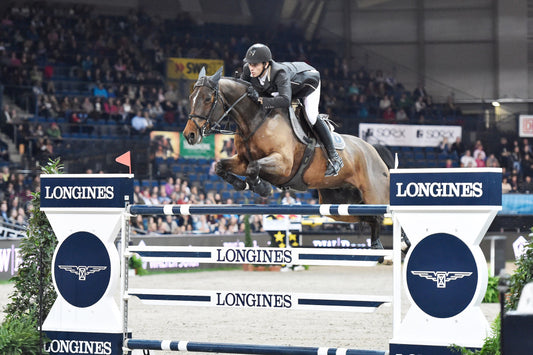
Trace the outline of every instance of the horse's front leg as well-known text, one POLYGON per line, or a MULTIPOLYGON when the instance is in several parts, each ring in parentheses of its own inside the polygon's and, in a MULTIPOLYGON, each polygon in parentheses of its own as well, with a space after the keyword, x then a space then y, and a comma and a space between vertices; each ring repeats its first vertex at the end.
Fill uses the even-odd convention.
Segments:
POLYGON ((246 183, 249 189, 263 197, 268 197, 272 193, 272 189, 270 183, 261 179, 259 176, 260 170, 260 166, 258 161, 253 161, 248 164, 246 175, 246 183))
POLYGON ((247 177, 246 181, 252 190, 261 196, 266 197, 270 195, 272 191, 270 183, 274 182, 276 181, 271 181, 267 182, 259 176, 275 177, 280 180, 284 180, 290 176, 292 165, 292 163, 285 160, 280 153, 274 153, 267 156, 249 163, 246 172, 247 177))
POLYGON ((220 160, 215 166, 215 171, 217 175, 227 182, 233 186, 235 190, 240 191, 246 189, 246 182, 237 176, 245 176, 248 164, 244 160, 240 159, 238 155, 234 155, 233 157, 225 159, 220 160))

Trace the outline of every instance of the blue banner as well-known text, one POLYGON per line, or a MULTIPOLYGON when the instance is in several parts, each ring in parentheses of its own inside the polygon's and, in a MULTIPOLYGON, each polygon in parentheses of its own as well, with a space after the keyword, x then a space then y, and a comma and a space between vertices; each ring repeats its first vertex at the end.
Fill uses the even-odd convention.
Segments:
POLYGON ((46 208, 125 208, 126 196, 128 196, 130 204, 133 200, 133 175, 101 175, 97 174, 93 175, 58 175, 41 175, 41 209, 46 208))
POLYGON ((445 172, 441 169, 432 173, 429 169, 410 172, 403 170, 397 172, 391 171, 390 184, 391 191, 390 200, 390 206, 430 206, 437 205, 444 206, 448 205, 459 206, 502 206, 502 194, 501 190, 502 174, 498 171, 478 168, 479 171, 470 170, 462 172, 455 168, 445 172))

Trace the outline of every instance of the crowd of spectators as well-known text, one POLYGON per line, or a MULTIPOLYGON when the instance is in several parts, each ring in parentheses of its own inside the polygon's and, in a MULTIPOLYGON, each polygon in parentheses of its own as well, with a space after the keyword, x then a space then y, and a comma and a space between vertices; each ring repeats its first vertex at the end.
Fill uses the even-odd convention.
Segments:
MULTIPOLYGON (((252 31, 236 26, 219 31, 208 24, 197 25, 183 12, 173 19, 163 19, 133 11, 124 16, 97 15, 94 7, 86 5, 43 3, 6 7, 0 23, 0 75, 7 94, 17 100, 30 95, 29 112, 38 116, 70 123, 72 128, 112 121, 127 128, 112 133, 143 133, 153 129, 182 126, 186 118, 188 87, 165 81, 166 57, 220 59, 224 60, 226 76, 242 70, 242 58, 247 47, 254 42, 266 42, 271 46, 275 59, 281 61, 308 61, 322 72, 322 111, 328 113, 340 124, 352 124, 353 120, 343 121, 340 117, 364 119, 377 118, 389 122, 423 122, 428 118, 456 115, 461 112, 453 103, 452 95, 447 104, 435 105, 423 85, 409 90, 396 80, 393 74, 366 68, 339 58, 321 47, 318 41, 305 41, 299 28, 280 26, 272 38, 248 37, 252 31)), ((97 128, 87 128, 91 133, 97 128)))
POLYGON ((470 146, 465 145, 460 137, 456 138, 455 142, 451 143, 445 138, 437 148, 440 152, 447 153, 450 157, 447 162, 446 167, 463 167, 467 168, 488 167, 501 168, 503 173, 502 178, 502 193, 523 193, 528 194, 533 193, 533 150, 528 138, 512 139, 511 143, 507 137, 502 136, 498 144, 494 145, 487 151, 482 141, 478 140, 470 146))
MULTIPOLYGON (((244 215, 221 214, 217 215, 152 216, 144 217, 139 215, 132 218, 132 229, 133 233, 180 234, 190 234, 207 233, 220 235, 225 234, 244 233, 244 215)), ((136 184, 134 188, 134 203, 139 204, 155 205, 176 204, 231 204, 235 202, 230 198, 223 199, 220 192, 212 191, 206 191, 196 185, 189 185, 189 181, 176 177, 169 177, 165 182, 159 185, 142 187, 136 184)), ((251 215, 249 220, 251 233, 263 232, 261 215, 251 215)))
POLYGON ((40 184, 38 176, 33 177, 26 175, 28 174, 12 172, 8 166, 3 166, 0 171, 0 222, 9 228, 14 228, 18 229, 26 226, 31 212, 31 193, 39 189, 40 184))
MULTIPOLYGON (((388 123, 425 123, 430 120, 441 123, 462 115, 451 94, 445 103, 435 104, 422 83, 410 90, 396 80, 394 73, 366 68, 324 49, 318 41, 305 41, 299 28, 279 26, 270 38, 260 37, 250 30, 241 26, 228 26, 221 28, 207 24, 196 24, 184 12, 171 19, 164 19, 133 11, 123 16, 97 14, 94 7, 90 5, 38 2, 6 6, 0 16, 0 79, 6 94, 17 106, 3 105, 0 117, 0 131, 13 140, 16 136, 20 144, 19 151, 30 155, 38 161, 46 161, 68 133, 75 131, 114 137, 122 135, 145 135, 153 129, 179 130, 187 118, 188 86, 179 83, 165 81, 166 57, 220 59, 224 61, 226 76, 242 70, 242 59, 248 46, 256 42, 268 43, 277 61, 308 61, 321 72, 321 109, 340 125, 339 131, 363 121, 373 119, 388 123), (24 119, 20 107, 26 108, 30 116, 41 117, 45 120, 24 119), (109 123, 119 128, 106 128, 109 123)), ((468 149, 460 142, 443 142, 441 149, 455 154, 449 166, 500 166, 504 168, 504 192, 532 192, 533 161, 530 145, 525 142, 501 143, 498 149, 490 147, 488 155, 480 141, 468 149)), ((210 217, 164 218, 134 221, 137 231, 182 232, 207 231, 220 234, 242 230, 242 220, 234 216, 214 216, 210 217)), ((136 199, 145 203, 222 203, 220 194, 203 191, 174 176, 175 181, 171 190, 169 181, 163 186, 140 190, 136 186, 136 199)), ((26 192, 33 191, 25 179, 9 173, 5 177, 0 201, 6 202, 10 223, 26 217, 18 210, 27 208, 26 192), (26 183, 24 187, 17 183, 20 178, 26 183)), ((8 160, 5 145, 0 143, 0 160, 8 160)))

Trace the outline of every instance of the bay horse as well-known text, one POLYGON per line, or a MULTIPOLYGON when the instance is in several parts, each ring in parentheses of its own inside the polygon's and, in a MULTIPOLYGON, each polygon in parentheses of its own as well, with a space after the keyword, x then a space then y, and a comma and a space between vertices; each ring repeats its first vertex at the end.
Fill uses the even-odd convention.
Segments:
MULTIPOLYGON (((248 82, 230 77, 222 77, 222 67, 213 76, 206 76, 203 68, 189 96, 190 106, 189 118, 182 135, 190 145, 199 144, 205 136, 220 132, 221 122, 227 118, 236 125, 235 143, 236 153, 233 157, 219 160, 215 168, 216 174, 229 183, 237 190, 249 189, 265 197, 271 194, 271 185, 284 188, 298 172, 306 188, 318 190, 320 204, 389 204, 389 170, 393 164, 393 156, 389 150, 381 146, 376 148, 358 137, 347 135, 341 135, 345 143, 345 149, 338 151, 345 164, 337 176, 324 177, 327 164, 327 159, 321 148, 313 145, 312 154, 308 159, 304 158, 307 145, 297 139, 289 120, 289 110, 285 109, 264 110, 247 96, 248 82), (309 160, 308 167, 302 172, 298 171, 303 159, 309 160)), ((375 249, 384 248, 379 240, 380 226, 384 216, 331 216, 334 220, 349 222, 367 222, 371 229, 371 247, 375 249)))

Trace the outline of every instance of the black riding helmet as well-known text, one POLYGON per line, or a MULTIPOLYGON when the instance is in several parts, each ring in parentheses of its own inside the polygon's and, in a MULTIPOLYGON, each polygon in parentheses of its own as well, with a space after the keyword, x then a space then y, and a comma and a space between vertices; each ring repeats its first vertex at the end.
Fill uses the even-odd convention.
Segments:
POLYGON ((272 59, 272 55, 269 47, 263 44, 258 43, 253 45, 248 49, 245 57, 243 62, 254 64, 264 62, 270 62, 272 59))

